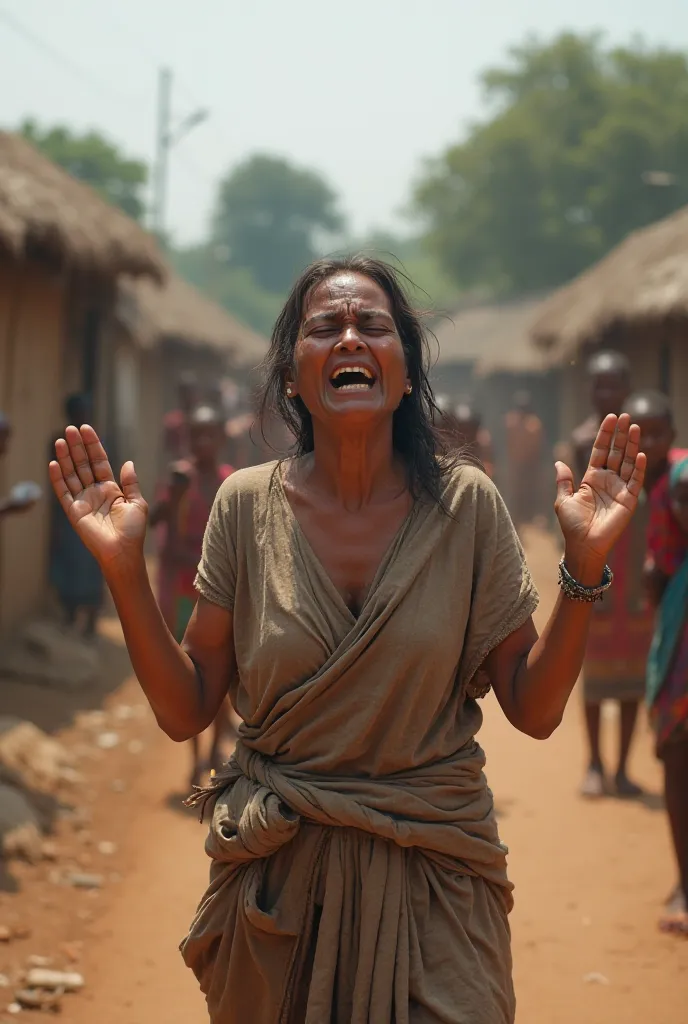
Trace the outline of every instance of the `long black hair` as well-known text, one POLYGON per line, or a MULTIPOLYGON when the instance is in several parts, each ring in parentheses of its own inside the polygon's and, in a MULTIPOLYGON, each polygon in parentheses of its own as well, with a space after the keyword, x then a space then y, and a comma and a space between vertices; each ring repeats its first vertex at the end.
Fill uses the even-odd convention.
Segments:
POLYGON ((458 460, 449 456, 440 433, 434 424, 438 411, 428 376, 431 362, 428 334, 422 315, 414 309, 400 273, 383 261, 362 255, 322 259, 308 266, 294 285, 274 326, 269 350, 265 358, 261 407, 263 423, 269 411, 277 413, 295 437, 294 454, 301 455, 314 451, 314 439, 311 415, 300 397, 291 399, 286 396, 285 384, 294 367, 294 353, 308 296, 321 282, 340 272, 351 272, 364 275, 380 286, 390 300, 392 316, 403 346, 411 392, 404 397, 393 418, 393 444, 406 466, 410 491, 415 499, 426 497, 442 506, 442 477, 458 460))

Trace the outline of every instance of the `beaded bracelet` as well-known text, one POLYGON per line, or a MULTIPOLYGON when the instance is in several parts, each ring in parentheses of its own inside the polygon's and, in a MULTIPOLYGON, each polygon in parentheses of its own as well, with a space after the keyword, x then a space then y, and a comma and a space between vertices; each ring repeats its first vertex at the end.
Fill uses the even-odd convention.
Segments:
POLYGON ((563 556, 559 564, 559 575, 558 582, 563 594, 570 600, 588 603, 592 603, 602 600, 604 594, 612 585, 614 576, 609 566, 605 566, 601 584, 595 587, 587 587, 581 584, 571 576, 566 567, 563 556))

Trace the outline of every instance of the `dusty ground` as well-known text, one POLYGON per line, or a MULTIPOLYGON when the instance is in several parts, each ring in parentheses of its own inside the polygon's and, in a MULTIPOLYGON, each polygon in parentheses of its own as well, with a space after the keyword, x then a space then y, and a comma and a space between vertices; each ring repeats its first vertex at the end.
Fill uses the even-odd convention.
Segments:
MULTIPOLYGON (((665 820, 656 798, 639 805, 608 800, 588 805, 575 796, 583 764, 579 703, 575 698, 563 726, 552 740, 541 745, 518 734, 505 723, 495 703, 488 698, 482 740, 488 751, 488 775, 497 800, 503 836, 511 849, 511 873, 518 889, 513 928, 520 1024, 605 1024, 617 1020, 629 1024, 683 1024, 688 990, 688 944, 658 935, 655 918, 674 878, 665 820)), ((131 680, 109 698, 106 722, 88 722, 62 735, 83 750, 88 779, 77 800, 83 820, 62 822, 56 838, 57 861, 17 870, 23 889, 17 896, 0 895, 0 925, 29 929, 31 935, 0 945, 0 972, 10 975, 32 955, 51 956, 58 967, 73 962, 87 979, 83 993, 65 998, 62 1019, 69 1024, 202 1024, 207 1019, 194 983, 183 968, 176 947, 205 884, 204 829, 179 806, 188 766, 185 751, 158 735, 149 716, 116 710, 142 704, 135 684, 131 680), (104 875, 102 888, 90 892, 72 889, 57 883, 70 866, 104 875), (93 737, 105 729, 118 731, 121 740, 114 750, 98 750, 93 737), (98 847, 103 841, 117 844, 114 852, 98 847)), ((533 537, 529 546, 530 563, 542 590, 545 611, 553 600, 556 553, 547 538, 533 537)), ((656 795, 660 779, 645 726, 634 750, 633 773, 656 795)), ((11 1000, 11 989, 0 990, 0 1008, 11 1000)), ((19 1019, 39 1021, 46 1018, 26 1011, 19 1019)), ((17 1019, 0 1012, 0 1021, 17 1019)))

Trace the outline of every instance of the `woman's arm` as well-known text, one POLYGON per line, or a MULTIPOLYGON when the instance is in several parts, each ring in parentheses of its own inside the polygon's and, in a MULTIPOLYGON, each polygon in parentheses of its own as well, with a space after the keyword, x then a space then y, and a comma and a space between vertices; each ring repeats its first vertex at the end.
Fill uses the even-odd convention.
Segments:
POLYGON ((50 463, 50 477, 56 495, 73 528, 98 561, 115 601, 134 670, 162 729, 174 740, 181 741, 200 733, 213 721, 227 692, 234 659, 231 613, 200 598, 181 647, 168 630, 153 594, 145 565, 143 550, 148 510, 132 462, 125 463, 121 472, 121 486, 117 484, 104 449, 95 431, 87 425, 79 430, 71 425, 56 443, 57 460, 50 463))
MULTIPOLYGON (((521 731, 537 739, 547 739, 560 724, 566 705, 580 673, 584 656, 592 605, 572 601, 560 594, 546 627, 539 638, 532 618, 500 644, 487 658, 484 665, 498 700, 508 720, 521 731)), ((569 571, 583 586, 597 586, 601 581, 604 565, 578 563, 574 557, 568 557, 566 563, 569 571)))
POLYGON ((145 564, 142 558, 138 563, 105 575, 117 609, 134 671, 160 726, 172 740, 183 741, 199 734, 211 724, 221 707, 234 666, 233 617, 230 612, 200 597, 180 647, 167 627, 150 585, 145 564))
MULTIPOLYGON (((575 492, 572 471, 562 463, 557 463, 557 499, 555 507, 565 542, 565 563, 570 574, 584 587, 596 587, 601 583, 608 554, 630 521, 643 485, 646 459, 639 451, 640 430, 626 417, 609 416, 602 425, 580 488, 575 492)), ((485 660, 484 667, 507 718, 520 730, 537 738, 546 738, 557 728, 583 664, 592 605, 560 594, 551 616, 540 638, 531 619, 499 645, 485 660)))

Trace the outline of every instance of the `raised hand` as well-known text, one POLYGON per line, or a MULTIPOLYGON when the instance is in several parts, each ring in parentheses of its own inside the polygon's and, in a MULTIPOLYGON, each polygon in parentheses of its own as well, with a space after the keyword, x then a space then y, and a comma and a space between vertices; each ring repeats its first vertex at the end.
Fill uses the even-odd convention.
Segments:
POLYGON ((133 464, 129 462, 122 467, 120 485, 116 482, 104 448, 95 430, 86 424, 79 429, 73 426, 66 427, 65 438, 57 440, 55 447, 57 459, 50 463, 49 472, 54 491, 72 526, 104 570, 117 566, 123 567, 142 556, 148 511, 147 505, 142 497, 133 464))
POLYGON ((575 491, 572 471, 563 463, 557 462, 557 497, 555 508, 566 543, 567 551, 573 551, 585 560, 605 562, 608 554, 627 526, 637 506, 643 485, 647 458, 639 451, 640 427, 631 424, 630 417, 625 414, 617 418, 614 414, 606 417, 599 430, 587 470, 579 488, 575 491))

